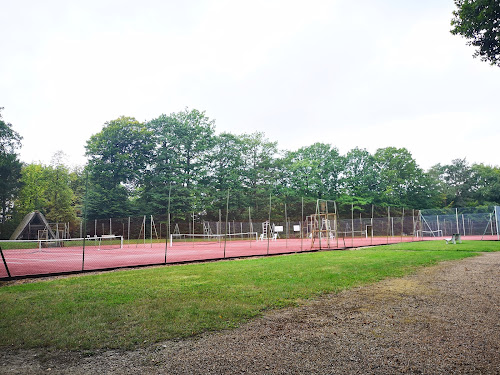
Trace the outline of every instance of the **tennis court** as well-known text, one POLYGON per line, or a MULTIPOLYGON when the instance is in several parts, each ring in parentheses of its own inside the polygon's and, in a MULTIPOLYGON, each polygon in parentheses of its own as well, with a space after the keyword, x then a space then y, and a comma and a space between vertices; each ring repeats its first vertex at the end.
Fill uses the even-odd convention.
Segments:
MULTIPOLYGON (((328 249, 343 249, 413 241, 424 239, 408 236, 393 237, 337 238, 316 240, 311 248, 311 239, 242 240, 220 241, 175 241, 171 244, 167 242, 158 242, 135 244, 125 244, 121 246, 100 246, 89 244, 84 247, 79 245, 60 247, 49 247, 25 249, 7 249, 2 251, 4 259, 0 265, 0 278, 12 277, 19 277, 45 275, 141 266, 224 259, 253 256, 262 256, 328 249)), ((463 240, 480 240, 482 236, 463 236, 463 240)), ((485 236, 484 240, 496 240, 496 236, 485 236)), ((425 240, 444 239, 435 237, 426 237, 425 240)))

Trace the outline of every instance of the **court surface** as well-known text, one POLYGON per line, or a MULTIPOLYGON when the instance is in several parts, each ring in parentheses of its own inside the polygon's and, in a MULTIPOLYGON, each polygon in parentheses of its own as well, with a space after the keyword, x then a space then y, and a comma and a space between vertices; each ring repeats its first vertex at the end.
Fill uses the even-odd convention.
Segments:
MULTIPOLYGON (((92 246, 86 246, 84 251, 82 246, 53 248, 3 250, 5 261, 0 263, 0 278, 8 278, 8 273, 5 267, 6 263, 12 277, 36 275, 44 275, 150 265, 166 264, 254 256, 260 256, 293 253, 315 250, 340 249, 352 248, 422 240, 414 237, 374 237, 372 238, 346 238, 316 240, 311 248, 311 239, 283 239, 258 241, 254 240, 234 240, 225 242, 206 242, 202 241, 190 242, 176 242, 166 247, 165 243, 124 244, 123 248, 100 249, 92 246)), ((463 240, 480 240, 482 236, 462 236, 463 240)), ((485 236, 484 240, 496 240, 498 236, 485 236)), ((429 237, 424 240, 436 240, 445 238, 429 237)))

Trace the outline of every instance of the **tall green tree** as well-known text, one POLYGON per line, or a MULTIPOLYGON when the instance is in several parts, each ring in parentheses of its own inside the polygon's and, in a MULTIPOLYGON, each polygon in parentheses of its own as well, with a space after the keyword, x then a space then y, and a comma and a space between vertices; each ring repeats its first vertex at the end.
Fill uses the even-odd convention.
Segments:
POLYGON ((444 198, 444 206, 463 207, 471 205, 475 205, 472 192, 474 183, 473 173, 471 167, 465 158, 463 159, 455 159, 449 164, 444 165, 438 164, 432 167, 429 172, 441 182, 439 186, 440 191, 444 198))
POLYGON ((404 148, 387 147, 378 149, 374 155, 375 169, 378 175, 377 196, 375 203, 396 206, 427 208, 435 198, 435 192, 432 188, 431 181, 421 168, 417 164, 408 150, 404 148))
POLYGON ((439 190, 444 198, 443 206, 462 207, 469 207, 500 204, 500 168, 481 164, 476 164, 470 165, 465 158, 463 159, 455 159, 449 164, 444 165, 438 164, 432 167, 429 173, 433 175, 439 182, 439 190))
POLYGON ((468 40, 467 44, 477 48, 473 56, 478 57, 483 61, 489 62, 492 65, 500 66, 500 2, 497 0, 454 0, 457 9, 453 13, 454 17, 451 22, 452 28, 451 33, 455 35, 460 35, 468 40))
POLYGON ((35 163, 24 166, 21 173, 21 177, 22 187, 19 193, 16 202, 16 209, 20 218, 24 217, 27 213, 37 210, 43 213, 50 222, 55 222, 64 223, 69 222, 71 226, 76 224, 76 212, 74 204, 74 195, 71 184, 71 174, 61 158, 63 154, 59 152, 54 155, 51 165, 47 166, 35 163))
POLYGON ((473 164, 471 167, 475 182, 475 186, 473 190, 474 198, 478 206, 487 205, 500 205, 500 168, 482 164, 473 164))
POLYGON ((243 186, 247 192, 249 200, 249 205, 253 207, 256 214, 261 214, 261 211, 266 211, 268 197, 271 189, 279 183, 279 177, 276 171, 276 161, 278 154, 277 142, 273 142, 266 138, 263 133, 256 132, 251 134, 243 134, 239 137, 243 145, 241 150, 243 162, 242 179, 243 186))
POLYGON ((45 168, 45 176, 47 183, 45 192, 46 200, 46 216, 49 221, 59 223, 64 223, 69 222, 71 226, 76 224, 76 213, 74 205, 75 196, 71 187, 71 178, 69 170, 64 163, 65 155, 61 152, 57 152, 52 159, 51 165, 45 168))
POLYGON ((210 186, 211 195, 213 198, 208 205, 216 209, 224 209, 225 203, 228 191, 230 190, 232 206, 242 209, 250 206, 248 191, 244 185, 244 156, 246 152, 246 145, 244 137, 227 133, 221 133, 215 137, 215 145, 212 152, 210 168, 211 172, 207 177, 206 183, 210 186))
POLYGON ((292 189, 300 196, 310 196, 323 199, 335 199, 339 197, 341 186, 341 174, 344 168, 345 161, 336 148, 328 144, 320 143, 316 143, 310 146, 303 147, 295 151, 288 152, 284 159, 284 167, 287 171, 289 184, 292 189))
POLYGON ((358 197, 364 199, 368 203, 374 202, 377 186, 377 173, 375 169, 375 160, 372 154, 371 154, 365 149, 354 148, 345 155, 345 162, 342 174, 342 194, 351 197, 358 197))
POLYGON ((46 213, 47 201, 47 197, 46 193, 49 182, 47 178, 46 168, 43 164, 33 163, 23 166, 21 173, 21 179, 22 187, 19 193, 15 204, 16 206, 16 212, 20 218, 33 211, 37 210, 41 212, 45 215, 46 213))
POLYGON ((89 175, 88 208, 88 218, 117 217, 130 215, 131 205, 131 200, 144 182, 144 178, 151 162, 152 151, 154 146, 151 133, 145 124, 141 123, 134 118, 123 116, 117 119, 105 123, 101 132, 91 136, 86 145, 86 155, 88 159, 87 171, 89 175))
POLYGON ((206 203, 208 185, 206 181, 211 172, 209 167, 211 163, 212 152, 215 144, 214 133, 214 121, 207 117, 204 112, 194 109, 190 110, 186 108, 184 111, 161 116, 150 121, 147 125, 154 144, 150 167, 145 174, 146 180, 141 200, 143 205, 147 202, 145 209, 149 205, 156 212, 165 212, 167 208, 168 191, 171 191, 172 211, 187 213, 200 210, 206 203))
POLYGON ((13 204, 21 185, 20 181, 22 164, 18 158, 17 151, 21 146, 22 137, 12 129, 12 125, 3 120, 1 112, 4 108, 0 108, 0 238, 9 236, 12 229, 8 224, 8 220, 12 214, 13 204))

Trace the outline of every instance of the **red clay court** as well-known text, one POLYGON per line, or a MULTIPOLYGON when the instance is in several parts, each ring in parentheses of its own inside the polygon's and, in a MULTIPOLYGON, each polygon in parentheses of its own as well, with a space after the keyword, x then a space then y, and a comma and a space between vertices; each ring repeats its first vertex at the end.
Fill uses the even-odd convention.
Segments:
MULTIPOLYGON (((29 249, 21 249, 3 250, 4 259, 0 265, 0 278, 5 279, 9 277, 5 264, 7 265, 11 277, 23 277, 111 269, 117 268, 180 263, 196 261, 218 260, 242 257, 284 254, 320 250, 320 241, 316 239, 312 248, 310 239, 278 239, 269 241, 243 240, 234 240, 225 242, 175 242, 165 248, 165 242, 158 243, 124 244, 123 248, 87 245, 84 252, 82 246, 29 249)), ((321 250, 335 250, 396 243, 429 240, 444 240, 444 238, 432 237, 421 238, 401 236, 390 237, 356 238, 323 239, 321 243, 321 250)), ((497 236, 461 236, 465 240, 497 240, 497 236)))

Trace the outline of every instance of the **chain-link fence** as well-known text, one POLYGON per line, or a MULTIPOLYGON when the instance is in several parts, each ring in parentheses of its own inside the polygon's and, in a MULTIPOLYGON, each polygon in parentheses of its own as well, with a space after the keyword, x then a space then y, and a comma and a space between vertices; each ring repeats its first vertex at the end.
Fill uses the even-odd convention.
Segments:
POLYGON ((492 207, 464 208, 434 209, 421 211, 422 227, 422 235, 425 237, 448 237, 454 234, 459 234, 463 236, 489 238, 494 237, 499 235, 498 225, 499 221, 500 207, 492 207))
POLYGON ((0 242, 2 261, 0 267, 0 278, 51 274, 196 261, 281 254, 329 249, 340 249, 439 238, 457 233, 468 236, 498 235, 498 209, 492 208, 467 212, 459 210, 439 212, 334 202, 321 200, 270 196, 268 200, 247 208, 233 207, 230 196, 224 207, 187 212, 167 212, 161 215, 147 215, 90 220, 73 231, 73 240, 60 242, 44 239, 45 243, 34 241, 0 242))

